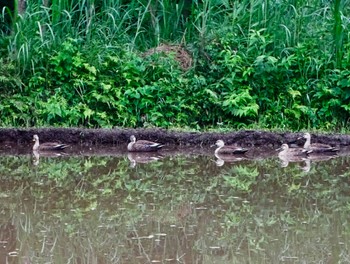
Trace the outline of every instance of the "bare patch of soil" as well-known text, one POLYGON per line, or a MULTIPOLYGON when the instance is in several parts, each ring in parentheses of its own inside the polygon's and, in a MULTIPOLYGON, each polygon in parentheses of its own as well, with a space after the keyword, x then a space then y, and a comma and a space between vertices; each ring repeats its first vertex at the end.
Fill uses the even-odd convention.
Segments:
POLYGON ((148 56, 153 54, 155 53, 167 55, 172 54, 174 54, 175 58, 175 59, 179 64, 181 68, 185 71, 189 69, 192 65, 192 58, 188 51, 183 47, 179 45, 172 45, 162 44, 158 46, 158 47, 150 49, 143 54, 144 56, 148 56))

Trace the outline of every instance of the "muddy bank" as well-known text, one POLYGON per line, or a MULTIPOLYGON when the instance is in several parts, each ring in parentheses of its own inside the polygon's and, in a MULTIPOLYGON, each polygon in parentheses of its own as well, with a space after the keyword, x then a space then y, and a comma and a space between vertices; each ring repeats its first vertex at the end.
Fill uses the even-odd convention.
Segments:
MULTIPOLYGON (((56 141, 84 146, 95 146, 97 145, 110 146, 125 144, 128 142, 131 135, 135 135, 139 139, 145 139, 163 143, 168 146, 203 147, 213 144, 219 139, 223 139, 228 144, 236 143, 239 145, 247 147, 262 147, 275 148, 284 143, 302 145, 305 140, 297 140, 303 133, 276 132, 272 132, 248 130, 220 133, 216 132, 179 132, 171 130, 161 129, 91 129, 69 128, 36 128, 24 129, 0 128, 0 143, 2 146, 7 145, 31 145, 34 133, 39 135, 41 142, 56 141)), ((350 135, 332 134, 312 134, 312 142, 317 142, 330 144, 341 148, 342 147, 350 146, 350 135)))

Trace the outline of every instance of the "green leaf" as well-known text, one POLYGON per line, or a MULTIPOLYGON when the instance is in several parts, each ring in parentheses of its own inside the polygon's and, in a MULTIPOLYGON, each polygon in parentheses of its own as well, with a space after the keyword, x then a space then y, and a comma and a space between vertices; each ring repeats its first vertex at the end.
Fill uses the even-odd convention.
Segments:
POLYGON ((84 117, 86 118, 90 118, 94 113, 94 111, 89 108, 86 108, 83 113, 84 117))

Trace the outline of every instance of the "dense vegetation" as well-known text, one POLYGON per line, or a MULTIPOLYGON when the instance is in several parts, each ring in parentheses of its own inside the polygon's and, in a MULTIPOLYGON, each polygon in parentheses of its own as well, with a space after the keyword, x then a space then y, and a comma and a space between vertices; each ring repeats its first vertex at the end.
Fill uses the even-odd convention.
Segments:
POLYGON ((51 6, 43 6, 40 1, 30 0, 24 14, 9 13, 5 7, 0 18, 3 23, 0 44, 0 126, 33 126, 138 127, 142 126, 175 127, 202 129, 215 127, 246 128, 320 129, 343 131, 349 130, 350 106, 350 51, 349 36, 350 4, 348 0, 323 1, 316 0, 306 1, 226 0, 180 1, 164 0, 106 0, 100 1, 88 0, 74 1, 52 0, 51 6), (172 53, 168 56, 156 52, 145 57, 144 52, 163 43, 181 45, 189 51, 193 59, 192 68, 183 70, 172 53), (13 23, 6 23, 10 17, 13 23))

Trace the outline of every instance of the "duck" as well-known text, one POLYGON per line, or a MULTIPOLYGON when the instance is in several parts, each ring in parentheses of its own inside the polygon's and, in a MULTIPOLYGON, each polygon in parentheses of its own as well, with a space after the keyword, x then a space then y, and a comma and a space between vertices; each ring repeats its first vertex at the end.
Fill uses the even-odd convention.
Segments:
POLYGON ((246 153, 248 150, 248 149, 237 146, 231 145, 225 145, 224 141, 222 140, 217 140, 215 144, 217 147, 214 154, 217 155, 227 155, 242 154, 246 153))
POLYGON ((296 162, 303 162, 307 159, 308 155, 307 151, 302 148, 289 148, 289 145, 287 144, 282 144, 281 147, 276 150, 277 151, 279 151, 278 156, 281 162, 281 167, 287 167, 291 162, 295 163, 296 162))
POLYGON ((279 158, 287 159, 287 158, 291 159, 294 157, 307 157, 307 156, 309 153, 309 151, 303 148, 289 148, 289 145, 287 144, 282 144, 280 148, 277 149, 279 158))
POLYGON ((162 148, 165 145, 163 145, 159 143, 146 140, 136 140, 136 136, 132 135, 130 137, 130 142, 127 146, 127 150, 130 152, 149 152, 156 151, 162 148))
POLYGON ((306 140, 303 147, 306 150, 310 153, 317 153, 332 154, 336 154, 339 149, 338 149, 327 144, 317 143, 311 143, 311 137, 310 133, 307 132, 303 134, 302 138, 306 139, 306 140))
POLYGON ((35 141, 34 145, 33 146, 33 151, 61 151, 70 146, 66 144, 64 144, 53 142, 46 142, 42 144, 39 143, 39 136, 35 134, 34 136, 33 134, 33 141, 35 141))

